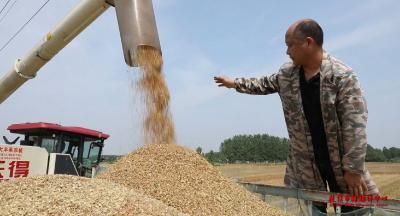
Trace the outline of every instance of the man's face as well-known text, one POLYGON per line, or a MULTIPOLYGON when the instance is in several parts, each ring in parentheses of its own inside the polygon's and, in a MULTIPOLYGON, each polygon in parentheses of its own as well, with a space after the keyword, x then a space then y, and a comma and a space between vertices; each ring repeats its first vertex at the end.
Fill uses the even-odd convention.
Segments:
POLYGON ((285 36, 285 40, 287 47, 287 52, 286 52, 292 60, 295 65, 302 65, 307 57, 308 56, 307 41, 298 37, 297 38, 294 34, 289 31, 288 31, 285 36))

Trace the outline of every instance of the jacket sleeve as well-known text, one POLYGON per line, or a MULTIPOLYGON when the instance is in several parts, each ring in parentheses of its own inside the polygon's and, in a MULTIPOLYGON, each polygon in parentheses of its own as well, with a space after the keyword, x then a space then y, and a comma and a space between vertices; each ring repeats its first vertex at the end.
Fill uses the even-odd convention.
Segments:
POLYGON ((264 95, 279 92, 278 78, 278 74, 273 74, 269 76, 263 76, 259 78, 237 78, 234 80, 236 87, 236 91, 242 93, 260 95, 264 95))
POLYGON ((344 170, 360 174, 364 172, 365 159, 367 146, 366 131, 367 118, 368 114, 366 102, 361 87, 357 78, 352 70, 347 71, 339 82, 338 86, 337 105, 337 112, 339 120, 341 126, 343 150, 344 149, 342 161, 344 170))

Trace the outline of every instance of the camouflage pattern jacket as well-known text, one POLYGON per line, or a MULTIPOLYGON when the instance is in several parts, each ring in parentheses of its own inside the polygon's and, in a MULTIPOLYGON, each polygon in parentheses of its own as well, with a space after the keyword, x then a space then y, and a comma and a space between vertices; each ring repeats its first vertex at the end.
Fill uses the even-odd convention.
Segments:
MULTIPOLYGON (((365 159, 367 142, 366 138, 367 108, 361 87, 352 69, 324 51, 320 72, 320 97, 322 114, 331 164, 338 184, 343 192, 348 192, 347 186, 344 180, 344 171, 349 171, 361 174, 368 185, 368 194, 378 193, 378 189, 365 166, 365 159)), ((249 94, 265 94, 278 93, 281 99, 290 142, 286 171, 284 181, 285 185, 289 187, 326 191, 315 162, 310 132, 303 109, 301 96, 299 76, 300 67, 290 63, 285 63, 277 73, 259 78, 235 78, 236 91, 249 94)))

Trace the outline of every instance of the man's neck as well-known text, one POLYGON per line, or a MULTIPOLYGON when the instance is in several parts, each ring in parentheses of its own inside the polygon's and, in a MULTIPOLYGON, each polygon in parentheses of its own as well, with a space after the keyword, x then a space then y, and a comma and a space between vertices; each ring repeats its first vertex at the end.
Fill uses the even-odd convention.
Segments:
POLYGON ((310 56, 309 61, 301 67, 303 67, 303 68, 306 80, 308 80, 314 76, 319 73, 322 62, 323 56, 323 50, 321 49, 312 56, 310 56))

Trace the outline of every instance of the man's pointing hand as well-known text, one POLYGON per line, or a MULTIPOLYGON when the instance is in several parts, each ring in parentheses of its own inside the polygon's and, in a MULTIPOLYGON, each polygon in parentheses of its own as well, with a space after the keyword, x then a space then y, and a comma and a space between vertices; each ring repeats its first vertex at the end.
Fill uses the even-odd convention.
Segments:
POLYGON ((215 75, 214 80, 218 85, 220 87, 235 88, 236 86, 234 82, 235 81, 225 76, 216 76, 215 75))

